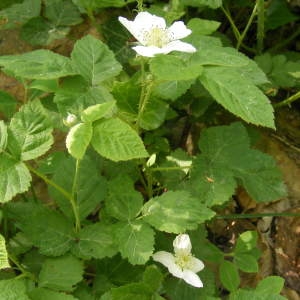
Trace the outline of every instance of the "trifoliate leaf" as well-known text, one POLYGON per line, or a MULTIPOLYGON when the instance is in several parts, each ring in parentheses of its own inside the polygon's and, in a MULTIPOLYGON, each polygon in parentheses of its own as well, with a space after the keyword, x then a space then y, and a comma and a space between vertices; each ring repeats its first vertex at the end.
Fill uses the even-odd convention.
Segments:
POLYGON ((15 278, 11 279, 5 280, 0 280, 0 299, 11 300, 31 300, 27 295, 27 284, 25 279, 20 279, 15 278))
POLYGON ((278 169, 274 160, 269 156, 257 150, 251 149, 248 135, 246 129, 239 123, 234 123, 229 126, 224 126, 212 127, 202 132, 199 143, 199 147, 202 152, 194 161, 188 186, 193 195, 197 196, 209 206, 219 205, 225 202, 234 194, 234 190, 237 185, 236 179, 238 178, 252 198, 260 202, 266 202, 277 199, 284 196, 286 192, 279 169, 278 169))
POLYGON ((134 129, 127 124, 123 121, 117 118, 113 118, 109 119, 103 120, 97 122, 94 126, 94 131, 92 140, 92 144, 94 148, 98 153, 104 157, 114 161, 130 160, 136 158, 140 158, 147 157, 148 154, 145 148, 142 140, 134 129))
POLYGON ((16 194, 24 192, 28 190, 32 178, 27 168, 24 163, 15 160, 4 154, 0 154, 0 202, 3 203, 11 200, 16 194))
POLYGON ((75 70, 82 76, 83 76, 88 83, 93 86, 99 84, 100 82, 113 77, 119 74, 121 70, 121 66, 114 57, 113 53, 105 44, 93 37, 88 35, 77 41, 71 54, 72 62, 75 70))
POLYGON ((50 258, 46 259, 42 266, 38 281, 39 287, 45 288, 49 288, 58 291, 72 291, 77 283, 82 280, 83 273, 84 269, 83 262, 71 255, 67 255, 56 258, 50 258))
POLYGON ((79 299, 74 297, 74 296, 63 293, 58 292, 50 290, 51 289, 41 288, 36 288, 34 289, 28 293, 30 297, 31 300, 77 300, 79 299))
POLYGON ((198 199, 193 197, 187 191, 169 191, 159 196, 155 197, 149 200, 143 207, 143 220, 144 220, 157 229, 161 231, 165 231, 171 233, 180 233, 186 230, 192 230, 197 228, 198 224, 202 223, 207 220, 208 220, 214 216, 214 212, 208 208, 198 199))
POLYGON ((42 105, 37 99, 22 106, 19 112, 17 112, 11 120, 9 127, 8 146, 9 150, 17 157, 24 161, 36 158, 42 155, 47 151, 48 151, 53 142, 52 129, 50 122, 42 105))
POLYGON ((154 243, 154 232, 152 228, 144 222, 140 221, 132 221, 129 223, 119 223, 117 227, 115 228, 115 232, 118 243, 119 250, 123 258, 127 258, 131 264, 145 264, 153 253, 154 243))
POLYGON ((66 146, 68 150, 68 151, 74 158, 78 159, 82 159, 91 140, 93 131, 92 125, 89 123, 79 123, 72 127, 69 132, 66 138, 66 146))
POLYGON ((238 72, 234 68, 216 67, 206 67, 200 77, 200 81, 209 92, 215 100, 232 113, 246 121, 246 122, 271 128, 275 128, 274 121, 273 109, 271 104, 267 97, 250 81, 252 80, 240 76, 238 72))
POLYGON ((114 230, 113 226, 100 223, 94 223, 96 224, 86 226, 81 230, 77 238, 77 240, 72 249, 72 253, 78 257, 87 259, 94 258, 101 259, 105 257, 111 257, 117 253, 118 249, 114 239, 114 230))
POLYGON ((107 213, 113 217, 122 221, 130 220, 136 217, 140 211, 142 207, 143 203, 143 198, 141 194, 134 189, 134 182, 130 177, 121 175, 110 181, 109 180, 108 189, 108 195, 106 199, 105 206, 107 213))
POLYGON ((45 49, 41 49, 28 52, 23 54, 2 56, 0 58, 0 66, 3 66, 5 71, 13 72, 14 76, 29 79, 54 79, 70 75, 77 74, 71 69, 70 59, 64 56, 55 53, 45 49))
POLYGON ((0 269, 10 268, 9 262, 8 260, 8 256, 6 248, 5 240, 3 236, 1 234, 0 236, 0 269))
MULTIPOLYGON (((84 219, 86 217, 103 201, 107 191, 107 182, 105 178, 100 175, 100 170, 97 169, 95 164, 89 157, 85 156, 83 160, 80 162, 77 181, 76 197, 77 207, 80 219, 84 219)), ((69 158, 63 161, 55 170, 52 180, 66 190, 71 192, 75 171, 75 159, 69 158)), ((73 211, 69 199, 68 199, 58 191, 52 187, 49 187, 50 194, 57 203, 65 215, 71 219, 74 219, 73 211)))

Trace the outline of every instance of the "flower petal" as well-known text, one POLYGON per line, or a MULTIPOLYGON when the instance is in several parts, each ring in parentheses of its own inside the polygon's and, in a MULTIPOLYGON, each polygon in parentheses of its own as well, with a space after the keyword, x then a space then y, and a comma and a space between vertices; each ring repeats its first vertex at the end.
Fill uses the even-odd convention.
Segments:
POLYGON ((197 51, 197 49, 195 47, 188 43, 182 42, 178 40, 177 41, 173 41, 168 44, 167 46, 163 47, 164 53, 165 54, 166 54, 172 51, 176 51, 192 53, 197 51))
POLYGON ((182 21, 176 21, 167 29, 169 40, 172 41, 176 40, 181 39, 191 34, 193 32, 189 29, 188 29, 182 21))
POLYGON ((135 26, 140 30, 144 30, 149 31, 149 29, 156 27, 157 28, 165 29, 166 27, 166 23, 164 18, 153 15, 147 12, 141 12, 135 17, 134 22, 133 20, 135 26))
POLYGON ((153 257, 153 260, 159 262, 168 268, 169 272, 174 276, 180 278, 182 278, 183 274, 182 270, 179 267, 175 262, 175 258, 174 255, 168 252, 164 251, 159 251, 155 253, 154 253, 152 257, 153 257))
POLYGON ((170 52, 168 52, 166 53, 164 49, 165 48, 161 48, 153 46, 147 46, 149 47, 143 46, 134 46, 136 47, 132 47, 139 55, 147 57, 152 57, 156 55, 157 54, 166 54, 170 52))
POLYGON ((204 263, 200 260, 194 257, 192 257, 190 261, 189 269, 193 272, 196 273, 200 271, 204 268, 204 263))
POLYGON ((193 272, 189 270, 183 270, 183 274, 182 279, 189 284, 195 287, 199 287, 197 288, 203 287, 203 284, 198 275, 193 272))
POLYGON ((173 242, 174 251, 175 253, 179 252, 183 252, 189 254, 190 254, 192 247, 190 239, 188 234, 181 234, 177 235, 173 242))

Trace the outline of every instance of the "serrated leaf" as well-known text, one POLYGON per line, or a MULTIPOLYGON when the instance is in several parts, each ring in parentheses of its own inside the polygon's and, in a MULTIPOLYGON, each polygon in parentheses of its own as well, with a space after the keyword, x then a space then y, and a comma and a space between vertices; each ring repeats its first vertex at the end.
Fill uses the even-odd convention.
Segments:
POLYGON ((0 18, 3 18, 7 21, 0 27, 5 28, 11 28, 19 26, 23 24, 30 19, 39 15, 40 14, 41 6, 41 0, 25 0, 21 3, 15 4, 1 11, 0 12, 0 18))
MULTIPOLYGON (((97 169, 95 163, 88 157, 86 155, 82 161, 81 160, 78 174, 76 195, 77 207, 80 219, 84 219, 86 217, 103 201, 107 191, 107 183, 105 178, 100 175, 100 170, 97 169)), ((52 180, 59 185, 64 187, 65 190, 70 191, 72 190, 73 180, 75 172, 75 160, 71 158, 64 160, 55 170, 52 180)), ((53 188, 49 187, 50 194, 57 203, 65 215, 71 219, 74 219, 73 211, 69 200, 64 197, 60 192, 53 188)))
POLYGON ((112 100, 114 101, 110 101, 99 104, 94 105, 87 108, 81 113, 81 118, 83 122, 93 122, 102 118, 106 116, 110 116, 115 108, 116 104, 116 101, 112 100))
POLYGON ((202 35, 209 35, 216 31, 219 27, 221 24, 221 23, 216 21, 203 19, 199 18, 193 18, 191 19, 190 19, 187 25, 189 29, 191 29, 193 34, 202 35))
POLYGON ((5 241, 4 237, 0 234, 0 269, 10 268, 9 262, 8 259, 8 255, 7 253, 5 241))
POLYGON ((105 44, 89 35, 88 35, 77 41, 75 45, 71 54, 72 62, 75 69, 82 76, 83 76, 88 83, 93 86, 99 84, 100 82, 113 77, 119 74, 121 70, 121 66, 116 60, 113 53, 105 44))
POLYGON ((157 56, 151 59, 149 65, 150 63, 150 69, 152 74, 159 80, 167 80, 171 81, 182 80, 190 80, 195 79, 202 73, 203 69, 201 65, 197 63, 191 63, 191 61, 186 62, 178 57, 170 55, 164 55, 166 56, 160 55, 162 56, 157 56))
POLYGON ((64 0, 46 0, 45 3, 45 17, 50 20, 52 24, 56 27, 61 26, 70 26, 78 24, 82 21, 79 10, 77 8, 72 2, 64 0))
POLYGON ((271 128, 275 128, 273 110, 272 106, 267 97, 249 80, 241 76, 233 69, 221 67, 206 67, 204 71, 200 77, 200 81, 213 97, 219 103, 232 113, 240 117, 247 122, 271 128))
POLYGON ((197 228, 198 224, 210 219, 214 216, 214 212, 208 208, 196 198, 192 197, 187 191, 169 191, 159 196, 155 197, 149 200, 143 207, 143 220, 144 220, 157 229, 161 231, 165 231, 171 233, 180 233, 186 230, 192 230, 197 228))
POLYGON ((231 292, 233 292, 238 289, 238 287, 240 283, 240 279, 237 268, 236 267, 234 264, 226 260, 225 260, 220 264, 219 274, 221 282, 226 289, 231 292))
POLYGON ((92 125, 89 123, 79 123, 72 127, 69 132, 66 138, 66 146, 68 150, 69 153, 75 158, 81 160, 83 157, 90 142, 92 137, 93 131, 92 125))
POLYGON ((27 168, 24 163, 15 160, 5 155, 0 153, 0 202, 3 203, 11 200, 16 194, 25 192, 29 189, 30 183, 32 179, 30 174, 27 168))
POLYGON ((83 262, 71 255, 66 255, 61 257, 55 258, 50 258, 46 259, 42 266, 39 276, 38 281, 39 287, 45 288, 49 288, 58 291, 72 291, 77 283, 82 280, 84 268, 83 266, 83 262))
POLYGON ((27 289, 26 280, 24 279, 13 278, 13 279, 4 280, 0 280, 0 299, 11 300, 31 300, 27 295, 27 289))
POLYGON ((94 223, 96 224, 85 226, 79 233, 77 241, 74 245, 72 249, 72 253, 78 257, 88 259, 92 258, 101 259, 105 257, 111 257, 117 253, 118 249, 114 239, 114 229, 112 225, 108 225, 100 223, 94 223))
POLYGON ((101 300, 110 300, 108 299, 115 300, 148 300, 153 299, 152 294, 148 287, 145 283, 140 282, 138 283, 131 283, 121 286, 117 288, 112 288, 110 293, 111 293, 110 297, 106 294, 105 293, 106 297, 101 297, 101 300))
POLYGON ((54 79, 66 76, 75 74, 71 67, 70 59, 66 57, 44 49, 40 49, 29 52, 23 54, 15 55, 0 56, 0 66, 3 66, 5 71, 13 72, 14 76, 29 79, 54 79))
POLYGON ((108 214, 117 219, 123 221, 130 220, 136 217, 140 211, 142 207, 143 203, 143 198, 141 194, 134 189, 134 182, 130 177, 121 175, 110 181, 109 180, 108 189, 108 195, 106 199, 106 204, 105 208, 108 214))
POLYGON ((258 272, 259 268, 257 261, 257 260, 254 256, 247 254, 242 253, 238 253, 234 255, 234 262, 240 270, 250 273, 254 273, 258 272))
POLYGON ((5 123, 1 119, 0 124, 0 153, 4 151, 6 149, 7 143, 7 138, 8 136, 7 131, 7 127, 5 123))
POLYGON ((187 5, 195 7, 209 7, 213 9, 215 9, 221 6, 222 4, 222 0, 182 0, 182 4, 185 5, 187 5))
POLYGON ((6 117, 10 118, 13 114, 15 111, 17 104, 17 100, 11 95, 10 94, 5 92, 6 91, 0 91, 0 111, 3 112, 6 117))
POLYGON ((30 299, 33 300, 73 300, 77 300, 79 299, 74 297, 74 296, 63 293, 58 292, 54 291, 44 288, 36 288, 29 292, 30 299))
POLYGON ((139 158, 147 157, 148 154, 141 139, 135 130, 131 128, 128 124, 117 118, 112 118, 111 119, 103 120, 99 121, 95 124, 94 129, 92 141, 92 145, 97 152, 104 157, 114 161, 124 161, 139 158))
POLYGON ((154 244, 154 232, 152 228, 144 222, 140 221, 132 221, 129 223, 119 223, 116 229, 116 236, 118 243, 119 250, 123 258, 127 258, 130 263, 134 265, 137 264, 145 264, 149 259, 153 252, 154 244))
POLYGON ((47 151, 48 151, 53 142, 52 132, 52 128, 45 111, 39 100, 34 100, 22 106, 19 112, 17 112, 11 120, 9 127, 8 148, 14 155, 24 161, 36 158, 42 155, 47 151))
POLYGON ((159 269, 154 265, 151 265, 147 267, 143 275, 143 282, 149 286, 153 291, 154 292, 158 290, 163 280, 163 276, 159 269))
POLYGON ((279 294, 283 288, 284 286, 284 281, 285 281, 282 277, 276 276, 269 276, 258 282, 256 289, 256 291, 262 294, 279 294))
POLYGON ((277 199, 284 196, 286 192, 284 185, 282 181, 280 172, 276 165, 275 161, 269 156, 256 150, 251 149, 247 132, 243 126, 239 123, 234 123, 229 126, 212 127, 202 132, 199 144, 202 154, 197 157, 193 163, 193 167, 191 170, 191 179, 188 184, 191 192, 204 200, 209 206, 226 202, 233 194, 236 183, 235 178, 239 178, 248 192, 256 201, 265 202, 277 199), (263 185, 260 181, 263 180, 263 185))
POLYGON ((263 294, 254 290, 250 290, 238 289, 238 290, 232 293, 230 293, 230 300, 250 300, 248 299, 257 300, 287 300, 287 298, 283 296, 279 295, 271 294, 263 294))

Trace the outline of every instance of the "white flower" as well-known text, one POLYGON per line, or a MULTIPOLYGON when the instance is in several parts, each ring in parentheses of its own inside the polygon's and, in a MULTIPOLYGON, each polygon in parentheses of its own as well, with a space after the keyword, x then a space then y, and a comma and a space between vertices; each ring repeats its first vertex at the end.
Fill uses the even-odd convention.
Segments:
POLYGON ((200 271, 205 267, 202 261, 194 257, 191 253, 192 245, 188 234, 179 234, 175 239, 173 243, 174 249, 174 254, 165 251, 161 251, 157 252, 153 255, 153 260, 161 263, 168 268, 169 272, 174 276, 182 279, 189 284, 198 288, 203 287, 203 284, 199 277, 196 273, 200 271))
POLYGON ((167 54, 173 51, 189 52, 191 53, 197 50, 190 44, 178 40, 191 34, 191 30, 186 27, 182 21, 176 21, 168 28, 166 27, 166 23, 164 18, 153 15, 147 12, 141 12, 135 17, 134 21, 130 21, 123 17, 119 17, 119 20, 136 39, 141 44, 132 48, 141 56, 152 57, 157 54, 167 54))
POLYGON ((69 112, 67 116, 64 120, 63 118, 63 122, 66 126, 70 127, 74 125, 77 121, 77 119, 76 115, 70 113, 69 112))

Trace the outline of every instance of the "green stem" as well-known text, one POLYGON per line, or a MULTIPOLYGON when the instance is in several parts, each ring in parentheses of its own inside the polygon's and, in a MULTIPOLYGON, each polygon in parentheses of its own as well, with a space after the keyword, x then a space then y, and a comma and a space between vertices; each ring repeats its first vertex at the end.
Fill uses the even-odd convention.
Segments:
POLYGON ((289 97, 281 102, 274 105, 275 108, 281 107, 287 105, 288 105, 300 98, 300 91, 297 92, 297 93, 289 97))
POLYGON ((239 40, 241 35, 232 18, 231 15, 228 10, 226 10, 222 5, 221 8, 223 12, 227 18, 232 28, 234 34, 237 41, 239 40))
POLYGON ((265 30, 264 26, 265 22, 265 17, 264 0, 256 0, 257 12, 257 50, 258 54, 261 54, 263 50, 264 46, 264 40, 265 30))
POLYGON ((142 12, 143 10, 143 0, 137 0, 137 8, 138 12, 142 12))
POLYGON ((32 279, 34 282, 35 280, 35 276, 31 273, 25 270, 25 268, 19 263, 15 257, 10 254, 8 254, 8 258, 14 263, 12 264, 15 264, 18 269, 22 274, 21 273, 18 277, 17 275, 18 278, 22 277, 26 277, 32 279))
POLYGON ((272 212, 274 213, 267 213, 249 214, 232 214, 216 216, 217 219, 245 219, 269 217, 300 217, 300 213, 278 213, 272 212))
POLYGON ((160 167, 152 168, 151 170, 152 172, 165 171, 169 171, 180 170, 189 169, 192 167, 188 166, 179 166, 177 167, 160 167))
POLYGON ((257 10, 257 3, 256 3, 253 9, 250 17, 244 30, 240 36, 237 42, 237 46, 236 47, 238 51, 240 47, 250 27, 256 14, 257 10))
POLYGON ((78 178, 79 173, 80 161, 78 158, 76 161, 75 173, 74 175, 70 201, 72 206, 73 211, 75 218, 75 224, 76 232, 80 232, 79 231, 81 227, 79 214, 78 209, 78 207, 76 199, 76 195, 78 178))

